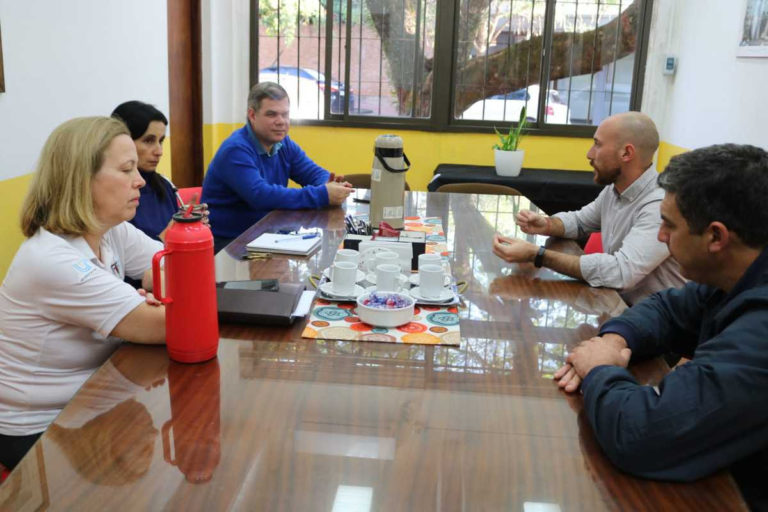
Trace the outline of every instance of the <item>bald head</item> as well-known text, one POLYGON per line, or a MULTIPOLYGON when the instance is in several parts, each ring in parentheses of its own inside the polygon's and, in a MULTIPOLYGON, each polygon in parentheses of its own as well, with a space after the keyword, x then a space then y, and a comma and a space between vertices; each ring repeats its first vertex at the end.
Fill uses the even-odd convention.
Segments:
POLYGON ((632 144, 635 148, 639 162, 643 168, 647 168, 652 162, 653 155, 658 148, 659 142, 659 136, 655 125, 651 118, 642 113, 633 111, 617 114, 612 116, 603 121, 603 123, 609 123, 611 130, 615 135, 617 144, 620 146, 627 144, 632 144))

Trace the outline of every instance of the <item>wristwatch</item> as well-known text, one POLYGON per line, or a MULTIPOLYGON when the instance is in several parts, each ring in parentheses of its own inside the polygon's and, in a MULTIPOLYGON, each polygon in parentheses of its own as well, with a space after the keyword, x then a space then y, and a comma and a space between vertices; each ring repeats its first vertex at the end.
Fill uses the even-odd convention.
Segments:
POLYGON ((533 263, 536 268, 541 268, 543 263, 543 259, 546 249, 544 246, 540 246, 533 263))

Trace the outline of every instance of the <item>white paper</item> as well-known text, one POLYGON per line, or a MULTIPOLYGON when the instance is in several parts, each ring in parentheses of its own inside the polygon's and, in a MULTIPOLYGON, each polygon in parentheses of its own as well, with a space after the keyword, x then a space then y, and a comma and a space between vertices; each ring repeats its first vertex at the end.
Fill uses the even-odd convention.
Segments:
POLYGON ((322 239, 320 235, 310 238, 302 238, 302 235, 290 234, 264 233, 247 244, 247 249, 252 250, 287 254, 306 255, 312 252, 320 243, 322 239))
POLYGON ((310 311, 314 298, 316 291, 304 291, 301 296, 298 302, 294 311, 291 316, 294 317, 305 317, 310 311))

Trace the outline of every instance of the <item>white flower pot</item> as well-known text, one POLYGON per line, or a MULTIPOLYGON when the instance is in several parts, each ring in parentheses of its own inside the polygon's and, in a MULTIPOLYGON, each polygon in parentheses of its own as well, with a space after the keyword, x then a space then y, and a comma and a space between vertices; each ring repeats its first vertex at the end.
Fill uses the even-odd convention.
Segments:
POLYGON ((497 175, 514 177, 519 175, 521 170, 524 154, 524 150, 509 151, 494 149, 495 166, 497 175))

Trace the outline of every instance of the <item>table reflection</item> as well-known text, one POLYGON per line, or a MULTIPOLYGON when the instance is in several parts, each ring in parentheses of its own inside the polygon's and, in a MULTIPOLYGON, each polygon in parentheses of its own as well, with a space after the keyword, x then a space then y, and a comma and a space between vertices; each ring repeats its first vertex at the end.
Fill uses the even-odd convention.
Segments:
POLYGON ((168 376, 170 396, 171 418, 162 427, 163 452, 165 461, 177 467, 184 474, 187 481, 193 483, 201 483, 209 481, 220 461, 220 372, 218 358, 204 363, 193 365, 171 362, 168 369, 168 376))

